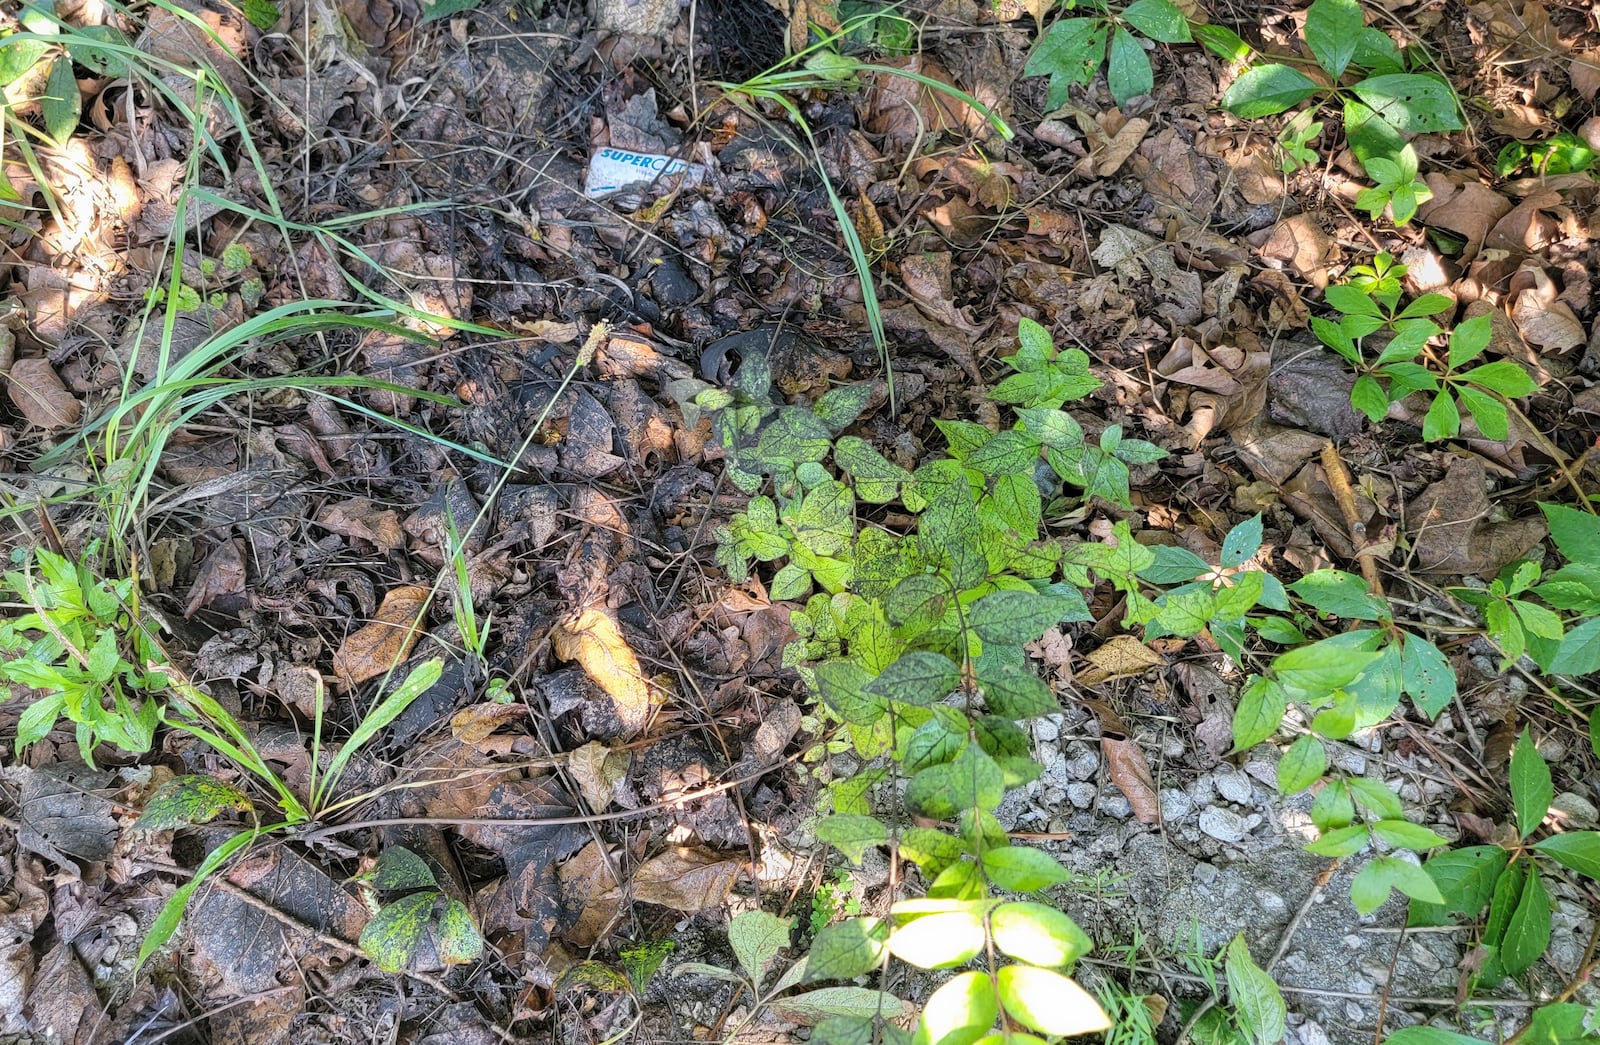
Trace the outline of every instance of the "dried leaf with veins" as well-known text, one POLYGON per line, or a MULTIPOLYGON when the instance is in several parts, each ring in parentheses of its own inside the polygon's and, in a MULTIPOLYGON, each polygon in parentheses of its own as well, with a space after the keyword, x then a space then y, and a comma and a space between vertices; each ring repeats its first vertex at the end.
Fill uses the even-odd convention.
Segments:
POLYGON ((644 675, 640 663, 608 611, 601 608, 590 608, 557 625, 552 634, 552 642, 556 655, 564 661, 576 661, 588 676, 611 697, 616 712, 628 733, 635 733, 646 725, 652 703, 652 685, 644 675))

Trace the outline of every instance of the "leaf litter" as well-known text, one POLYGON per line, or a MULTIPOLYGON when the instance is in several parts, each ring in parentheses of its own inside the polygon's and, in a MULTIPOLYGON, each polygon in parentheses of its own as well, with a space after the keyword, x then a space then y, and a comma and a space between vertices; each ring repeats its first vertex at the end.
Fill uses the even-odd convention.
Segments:
MULTIPOLYGON (((173 623, 173 642, 298 790, 309 785, 316 714, 347 738, 376 679, 410 659, 449 655, 454 667, 392 726, 340 795, 363 797, 337 835, 255 848, 191 906, 178 948, 161 959, 185 1001, 131 976, 136 937, 210 844, 210 827, 142 835, 125 813, 179 768, 248 792, 251 781, 175 734, 157 757, 90 772, 67 735, 51 736, 8 771, 17 825, 5 842, 7 1031, 50 1025, 83 1042, 144 1020, 209 1016, 214 1040, 352 1040, 447 1000, 430 1032, 541 1036, 560 1024, 603 1039, 618 999, 572 970, 675 935, 693 956, 712 954, 725 907, 758 903, 774 869, 801 865, 814 786, 795 757, 814 741, 784 648, 795 636, 760 577, 735 585, 714 562, 712 533, 735 509, 717 442, 667 388, 694 376, 733 389, 743 368, 768 365, 783 395, 810 402, 836 383, 881 373, 861 295, 811 164, 751 109, 721 104, 696 124, 682 60, 689 28, 672 5, 651 5, 662 35, 597 37, 579 4, 512 16, 489 5, 421 24, 404 4, 320 3, 279 10, 270 34, 233 13, 154 7, 142 22, 96 9, 62 15, 113 24, 158 59, 211 63, 248 121, 190 87, 144 97, 110 76, 78 78, 84 120, 35 167, 4 154, 15 309, 6 317, 0 452, 23 500, 54 498, 94 478, 45 455, 117 403, 125 374, 146 383, 268 308, 312 297, 350 303, 383 294, 419 311, 386 328, 246 344, 221 365, 229 377, 269 378, 310 367, 384 382, 335 399, 292 388, 261 390, 183 419, 162 448, 145 523, 162 550, 142 597, 173 623), (399 999, 355 947, 369 916, 348 883, 363 858, 401 844, 424 854, 482 927, 491 956, 475 979, 423 959, 399 999), (695 168, 596 202, 579 191, 589 152, 608 145, 691 159, 695 168), (248 135, 265 165, 223 180, 183 108, 216 136, 248 135), (568 378, 578 346, 600 320, 611 324, 591 363, 568 378), (465 613, 491 636, 482 662, 463 657, 465 613), (469 576, 458 585, 450 553, 458 540, 469 576), (319 707, 318 683, 347 690, 319 707)), ((1596 481, 1595 182, 1585 173, 1490 181, 1491 158, 1460 136, 1431 135, 1418 223, 1390 237, 1418 284, 1495 315, 1492 357, 1524 364, 1545 388, 1499 442, 1470 427, 1443 447, 1393 434, 1424 419, 1404 402, 1378 427, 1349 408, 1347 367, 1308 337, 1328 285, 1369 252, 1332 156, 1327 179, 1278 167, 1261 130, 1214 109, 1228 69, 1198 47, 1157 47, 1149 93, 1114 103, 1104 79, 1079 85, 1059 108, 1024 67, 1041 4, 972 9, 931 1, 904 10, 938 28, 927 52, 888 61, 971 92, 1021 132, 1006 146, 977 111, 894 76, 805 99, 826 167, 873 254, 902 411, 890 417, 882 394, 855 431, 907 469, 940 444, 931 420, 979 417, 1018 317, 1036 318, 1088 351, 1106 388, 1073 409, 1093 434, 1121 423, 1174 453, 1132 478, 1140 541, 1214 550, 1234 522, 1262 513, 1272 568, 1300 574, 1377 555, 1427 608, 1434 583, 1492 576, 1546 536, 1525 486, 1553 466, 1596 481), (1350 515, 1325 451, 1330 439, 1354 481, 1350 515)), ((1212 951, 1266 941, 1300 899, 1291 808, 1267 801, 1274 767, 1228 747, 1229 678, 1210 670, 1204 640, 1143 642, 1116 631, 1117 605, 1041 643, 1064 707, 1037 735, 1045 775, 1007 815, 1009 830, 1073 835, 1084 873, 1130 873, 1128 910, 1083 919, 1108 938, 1153 928, 1171 943, 1195 925, 1212 951)), ((1496 1, 1473 6, 1464 28, 1405 7, 1427 44, 1499 108, 1487 131, 1529 137, 1561 123, 1560 90, 1593 101, 1600 46, 1562 10, 1496 1), (1499 48, 1503 63, 1469 63, 1472 46, 1499 48)), ((1516 693, 1472 643, 1458 644, 1449 662, 1483 697, 1398 750, 1344 753, 1413 773, 1421 815, 1446 807, 1415 759, 1416 745, 1472 745, 1516 719, 1516 693)), ((1342 1001, 1291 995, 1290 1026, 1304 1043, 1369 1029, 1381 1004, 1357 957, 1331 969, 1298 940, 1279 968, 1306 991, 1343 992, 1342 1001)), ((723 77, 756 74, 833 7, 812 1, 774 6, 770 42, 718 5, 701 12, 696 53, 723 77)), ((1392 965, 1412 993, 1444 992, 1459 954, 1432 939, 1392 965)), ((725 994, 650 1014, 663 1037, 717 1022, 725 994)), ((89 516, 51 509, 75 552, 98 533, 89 516)), ((1354 926, 1318 912, 1301 932, 1341 940, 1354 926)), ((1262 45, 1281 48, 1297 34, 1264 17, 1262 45)), ((1061 522, 1091 535, 1103 520, 1089 511, 1061 522)), ((887 880, 862 870, 860 890, 881 899, 887 880)), ((1463 797, 1460 824, 1495 814, 1463 797)))

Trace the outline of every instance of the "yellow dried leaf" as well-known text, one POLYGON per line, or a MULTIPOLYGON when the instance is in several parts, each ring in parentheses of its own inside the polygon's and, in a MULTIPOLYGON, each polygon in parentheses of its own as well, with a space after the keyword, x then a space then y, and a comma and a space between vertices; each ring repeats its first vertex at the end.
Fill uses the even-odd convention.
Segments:
POLYGON ((1165 659, 1131 635, 1122 634, 1115 636, 1088 656, 1091 667, 1077 674, 1076 681, 1082 686, 1095 686, 1114 679, 1140 674, 1153 667, 1164 666, 1165 659))
POLYGON ((405 659, 422 633, 419 620, 429 594, 427 587, 408 585, 392 589, 384 597, 374 620, 347 636, 333 657, 333 667, 339 678, 350 686, 382 674, 405 659))
POLYGON ((576 661, 593 681, 611 697, 616 713, 629 734, 642 729, 648 719, 651 703, 651 685, 644 675, 637 657, 628 645, 613 617, 604 609, 590 608, 559 624, 552 632, 552 645, 557 656, 564 661, 576 661))
POLYGON ((598 812, 608 807, 613 800, 616 786, 627 776, 630 759, 627 751, 611 749, 597 741, 592 741, 568 753, 568 769, 591 811, 598 812))

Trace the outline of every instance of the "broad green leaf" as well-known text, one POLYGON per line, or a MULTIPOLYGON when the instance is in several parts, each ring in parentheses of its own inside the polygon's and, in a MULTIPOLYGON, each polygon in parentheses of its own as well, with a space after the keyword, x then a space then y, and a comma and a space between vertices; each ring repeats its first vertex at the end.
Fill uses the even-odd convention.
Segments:
POLYGON ((917 727, 905 745, 902 761, 907 773, 916 774, 927 768, 949 762, 957 756, 967 743, 967 726, 964 715, 953 709, 935 707, 936 716, 917 727), (960 721, 954 725, 949 724, 939 712, 952 712, 960 721))
POLYGON ((1367 846, 1369 831, 1365 825, 1351 825, 1333 829, 1305 846, 1306 851, 1321 856, 1332 858, 1340 858, 1353 855, 1367 846))
POLYGON ((1263 531, 1262 515, 1258 514, 1234 526, 1224 538, 1220 558, 1220 565, 1224 568, 1231 569, 1240 566, 1254 555, 1259 549, 1262 541, 1263 531))
POLYGON ((448 965, 458 965, 471 963, 481 957, 484 945, 484 940, 466 905, 455 898, 447 898, 438 918, 437 941, 437 952, 441 961, 448 965))
POLYGON ((858 725, 872 725, 887 711, 887 702, 882 698, 865 690, 872 678, 862 666, 851 659, 834 659, 818 664, 814 670, 819 697, 844 721, 858 725))
POLYGON ((1373 832, 1393 847, 1416 850, 1425 850, 1449 844, 1447 840, 1428 828, 1400 819, 1382 819, 1372 825, 1373 832))
POLYGON ((1255 962, 1241 932, 1230 943, 1226 952, 1226 975, 1230 1003, 1239 1017, 1239 1021, 1248 1038, 1256 1045, 1275 1045, 1284 1038, 1286 1031, 1286 1006, 1278 987, 1269 974, 1255 962))
POLYGON ((1015 892, 1032 892, 1072 880, 1072 875, 1054 858, 1040 850, 1024 846, 1007 846, 987 851, 983 854, 983 870, 997 887, 1015 892))
POLYGON ((1031 474, 1042 445, 1038 439, 1024 430, 1014 429, 996 434, 969 453, 965 462, 967 466, 990 477, 1018 473, 1031 474))
POLYGON ((1107 82, 1116 103, 1122 105, 1132 98, 1150 93, 1153 86, 1153 74, 1149 59, 1137 40, 1123 26, 1116 26, 1111 34, 1107 71, 1107 82))
POLYGON ((755 451, 757 457, 764 462, 796 464, 808 461, 821 462, 832 448, 832 434, 824 423, 808 410, 797 407, 788 407, 780 410, 775 418, 763 429, 755 451))
POLYGON ((1251 622, 1255 625, 1257 635, 1264 640, 1281 645, 1299 645, 1310 641, 1299 628, 1287 619, 1279 617, 1269 617, 1265 618, 1251 618, 1251 622))
POLYGON ((1447 1030, 1426 1026, 1412 1026, 1393 1031, 1384 1038, 1385 1045, 1486 1045, 1482 1040, 1447 1030))
MULTIPOLYGON (((935 425, 946 438, 949 454, 964 463, 971 454, 991 440, 995 435, 988 428, 974 422, 955 420, 935 419, 935 425)), ((942 473, 929 471, 928 478, 942 485, 949 479, 955 478, 942 473)), ((917 471, 919 487, 930 500, 933 495, 932 489, 924 488, 928 485, 922 482, 924 468, 917 471)))
POLYGON ((968 611, 968 623, 985 643, 1020 645, 1037 640, 1044 632, 1058 621, 1060 608, 1054 600, 1032 591, 1001 591, 984 596, 973 603, 968 611))
POLYGON ((1286 796, 1310 786, 1325 773, 1328 763, 1325 749, 1322 740, 1308 733, 1296 739, 1284 753, 1277 767, 1279 791, 1286 796))
POLYGON ((44 92, 38 99, 46 133, 57 146, 64 147, 78 126, 81 114, 82 99, 73 69, 72 58, 61 54, 52 64, 44 92))
POLYGON ((1035 902, 1019 901, 1003 904, 990 914, 990 924, 995 944, 1004 954, 1030 964, 1054 968, 1075 961, 1093 947, 1090 938, 1071 918, 1052 907, 1035 902))
POLYGON ((0 42, 0 86, 6 86, 23 76, 41 59, 50 51, 52 44, 44 40, 7 38, 0 42))
POLYGON ((730 921, 728 929, 729 944, 742 968, 753 984, 760 984, 768 966, 782 948, 788 945, 793 922, 793 918, 780 918, 758 908, 739 913, 730 921))
POLYGON ((1532 1012, 1519 1040, 1527 1045, 1593 1045, 1600 1040, 1600 1032, 1593 1024, 1595 1011, 1592 1006, 1570 1002, 1541 1005, 1532 1012))
POLYGON ((1343 112, 1346 135, 1352 150, 1363 165, 1378 157, 1389 157, 1397 155, 1404 149, 1406 143, 1404 137, 1395 127, 1372 108, 1356 98, 1346 96, 1343 112))
POLYGON ((1095 998, 1074 981, 1056 972, 1027 965, 1006 965, 999 970, 995 980, 1001 1002, 1008 1016, 1041 1033, 1061 1036, 1097 1033, 1110 1029, 1111 1022, 1095 998))
POLYGON ((1136 0, 1122 11, 1122 17, 1146 37, 1164 43, 1179 43, 1191 41, 1191 34, 1189 24, 1181 9, 1168 0, 1136 0))
POLYGON ((1456 437, 1460 431, 1460 412, 1449 389, 1444 389, 1437 394, 1424 417, 1422 428, 1423 441, 1437 441, 1456 437))
POLYGON ((423 888, 436 888, 438 883, 432 871, 424 860, 413 851, 402 846, 387 846, 380 853, 369 877, 372 885, 379 890, 396 891, 423 888))
POLYGON ((1501 965, 1510 976, 1520 976, 1548 950, 1551 935, 1550 904, 1548 893, 1539 874, 1531 871, 1526 876, 1520 899, 1507 925, 1499 951, 1501 965))
POLYGON ((988 509, 1004 526, 1010 527, 1026 540, 1036 540, 1042 518, 1042 496, 1030 470, 1023 474, 1001 475, 994 478, 989 495, 980 505, 980 510, 988 509))
MULTIPOLYGON (((17 720, 15 750, 20 754, 23 748, 42 739, 49 734, 64 708, 67 698, 65 692, 55 692, 39 697, 24 709, 17 720)), ((9 672, 4 672, 8 677, 12 677, 9 672)))
POLYGON ((1448 660, 1433 642, 1414 634, 1407 634, 1404 639, 1400 655, 1402 682, 1405 692, 1411 696, 1414 704, 1431 719, 1437 716, 1457 695, 1457 676, 1448 660))
POLYGON ((1364 16, 1357 0, 1315 0, 1307 11, 1304 28, 1305 39, 1319 65, 1336 81, 1344 72, 1355 53, 1364 23, 1364 16))
POLYGON ((1570 563, 1589 563, 1600 566, 1600 516, 1563 505, 1542 503, 1540 507, 1549 523, 1550 536, 1557 549, 1570 563))
POLYGON ((1450 296, 1438 293, 1427 293, 1418 297, 1408 304, 1396 318, 1402 320, 1432 316, 1454 308, 1456 302, 1450 296))
POLYGON ((888 840, 887 830, 881 821, 869 815, 836 813, 820 819, 815 827, 818 839, 837 847, 854 865, 859 866, 867 849, 886 844, 888 840))
POLYGON ((1212 568, 1207 561, 1188 549, 1173 545, 1157 545, 1152 550, 1154 557, 1150 565, 1139 572, 1139 576, 1153 584, 1164 586, 1184 583, 1208 573, 1212 568))
POLYGON ((915 574, 899 582, 891 589, 884 602, 885 615, 891 624, 913 634, 919 634, 929 630, 940 621, 944 614, 952 593, 949 581, 931 574, 915 574))
POLYGON ((926 969, 949 968, 965 964, 983 950, 987 938, 981 911, 966 910, 929 915, 917 918, 893 930, 888 940, 888 948, 895 956, 908 963, 926 969))
POLYGON ((1289 66, 1278 64, 1268 64, 1251 68, 1238 77, 1225 92, 1222 103, 1224 108, 1235 115, 1245 119, 1255 119, 1280 113, 1310 98, 1321 89, 1317 83, 1289 66))
POLYGON ((999 1012, 994 981, 984 972, 971 971, 959 974, 940 987, 926 1002, 921 1018, 919 1039, 934 1043, 950 1041, 974 1041, 993 1026, 999 1012))
POLYGON ((960 685, 961 679, 959 667, 945 655, 924 651, 913 651, 903 655, 888 667, 866 687, 867 692, 877 694, 899 702, 922 706, 926 706, 944 699, 960 685))
POLYGON ((872 385, 868 382, 858 382, 832 389, 822 395, 812 407, 812 413, 834 434, 841 432, 856 420, 865 408, 872 395, 872 385))
POLYGON ((1495 881, 1487 918, 1484 923, 1482 942, 1495 948, 1497 954, 1499 946, 1504 939, 1509 922, 1519 903, 1532 861, 1517 861, 1508 863, 1495 881))
POLYGON ((887 459, 865 440, 855 436, 842 436, 834 445, 834 459, 839 468, 854 480, 857 495, 861 500, 871 503, 885 503, 895 498, 899 484, 911 481, 911 473, 887 459))
POLYGON ((902 857, 913 860, 928 878, 936 878, 946 868, 960 859, 966 849, 960 840, 947 833, 929 828, 911 827, 901 832, 899 839, 899 851, 902 857))
POLYGON ((1411 906, 1410 925, 1446 925, 1452 916, 1474 917, 1491 901, 1496 883, 1509 858, 1509 853, 1501 847, 1485 845, 1468 847, 1438 854, 1424 863, 1424 869, 1433 878, 1445 900, 1443 904, 1425 904, 1414 901, 1411 906))
POLYGON ((1288 706, 1288 698, 1282 686, 1266 676, 1252 676, 1240 695, 1238 704, 1233 717, 1232 725, 1235 750, 1245 750, 1271 737, 1281 725, 1288 706))
POLYGON ((870 917, 849 919, 827 927, 817 932, 806 958, 805 980, 848 980, 867 973, 879 966, 885 954, 890 927, 879 918, 870 917))
POLYGON ((1321 569, 1308 574, 1298 581, 1286 586, 1290 592, 1320 612, 1341 618, 1376 621, 1389 619, 1393 614, 1385 601, 1372 595, 1363 579, 1355 574, 1331 569, 1321 569))
POLYGON ((1434 880, 1420 867, 1399 857, 1375 857, 1367 863, 1356 876, 1351 885, 1351 899, 1358 913, 1365 915, 1372 913, 1387 900, 1392 889, 1397 889, 1409 897, 1429 903, 1444 903, 1444 898, 1434 880))
POLYGON ((1573 831, 1551 836, 1535 844, 1534 848, 1566 867, 1600 883, 1600 831, 1573 831))
POLYGON ((1251 48, 1235 32, 1225 26, 1213 23, 1193 26, 1192 31, 1196 39, 1208 50, 1229 62, 1243 62, 1250 56, 1251 48))
POLYGON ((893 995, 871 989, 851 986, 823 987, 803 994, 782 996, 771 1001, 771 1010, 781 1018, 805 1025, 813 1025, 825 1019, 838 1016, 892 1019, 900 1017, 906 1010, 905 1004, 893 995))
POLYGON ((1323 788, 1316 796, 1311 811, 1311 816, 1314 824, 1320 831, 1327 832, 1350 825, 1355 815, 1354 804, 1347 782, 1340 780, 1334 780, 1323 788))
POLYGON ((172 779, 161 785, 150 797, 136 824, 143 830, 162 830, 207 823, 228 809, 249 813, 253 807, 247 795, 234 785, 204 775, 184 775, 172 779))
POLYGON ((1403 819, 1403 807, 1398 797, 1388 784, 1382 781, 1368 778, 1352 777, 1346 782, 1356 802, 1365 809, 1383 819, 1403 819))
POLYGON ((270 0, 243 0, 242 9, 248 21, 259 29, 270 30, 275 26, 281 15, 278 6, 270 0))
POLYGON ((1082 428, 1072 416, 1061 410, 1041 408, 1021 408, 1015 412, 1026 430, 1039 439, 1044 446, 1060 449, 1082 446, 1084 440, 1082 428))
POLYGON ((1462 405, 1472 417, 1479 430, 1485 438, 1498 441, 1506 438, 1509 432, 1508 409, 1497 399, 1469 385, 1455 385, 1455 391, 1462 405))
MULTIPOLYGON (((1456 326, 1449 336, 1448 363, 1451 369, 1456 369, 1480 355, 1485 351, 1492 337, 1492 321, 1489 315, 1485 314, 1465 320, 1456 326)), ((1521 374, 1525 380, 1527 374, 1521 374)))
POLYGON ((1049 75, 1050 81, 1046 105, 1051 109, 1059 108, 1067 99, 1070 86, 1088 83, 1094 76, 1106 55, 1107 27, 1104 21, 1094 18, 1067 18, 1057 20, 1044 32, 1024 68, 1024 75, 1049 75))
POLYGON ((1548 811, 1554 794, 1550 770, 1531 739, 1529 732, 1525 728, 1513 751, 1510 764, 1510 784, 1520 837, 1525 838, 1538 828, 1548 811))
POLYGON ((1512 399, 1519 398, 1532 394, 1538 390, 1538 384, 1520 365, 1508 360, 1500 360, 1475 367, 1458 375, 1461 379, 1498 393, 1512 399))
POLYGON ((359 937, 359 945, 382 971, 390 973, 402 972, 409 966, 427 932, 433 907, 440 894, 432 890, 402 897, 383 906, 367 923, 359 937))
POLYGON ((1552 674, 1585 675, 1600 671, 1600 617, 1596 617, 1581 624, 1569 631, 1559 644, 1556 654, 1547 668, 1552 674))
POLYGON ((1376 653, 1350 649, 1328 639, 1286 651, 1275 659, 1272 666, 1273 674, 1288 699, 1316 701, 1321 700, 1334 691, 1355 681, 1378 658, 1376 653))
POLYGON ((1370 77, 1352 86, 1353 93, 1382 119, 1400 131, 1409 134, 1420 134, 1462 129, 1454 94, 1447 83, 1431 75, 1401 73, 1370 77))
POLYGON ((976 662, 977 679, 983 691, 985 703, 992 712, 1013 719, 1027 719, 1046 714, 1058 707, 1056 697, 1047 684, 1025 665, 998 664, 981 657, 976 662))

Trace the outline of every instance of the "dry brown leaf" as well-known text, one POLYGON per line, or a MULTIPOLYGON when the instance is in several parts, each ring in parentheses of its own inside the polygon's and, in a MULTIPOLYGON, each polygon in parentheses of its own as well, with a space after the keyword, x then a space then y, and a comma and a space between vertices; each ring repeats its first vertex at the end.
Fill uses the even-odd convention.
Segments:
POLYGON ((1587 101, 1592 102, 1600 88, 1600 49, 1590 49, 1577 52, 1571 56, 1569 74, 1571 84, 1574 90, 1587 101))
POLYGON ((1408 506, 1405 519, 1413 536, 1414 567, 1418 572, 1492 577, 1500 568, 1522 557, 1545 536, 1546 525, 1540 516, 1492 522, 1492 507, 1486 488, 1486 471, 1478 458, 1452 458, 1444 478, 1431 485, 1408 506))
POLYGON ((600 812, 612 803, 617 785, 626 778, 631 756, 624 750, 614 750, 597 741, 591 741, 567 754, 569 771, 591 812, 600 812))
POLYGON ((1418 221, 1431 227, 1441 228, 1462 236, 1466 241, 1459 259, 1463 264, 1476 258, 1488 233, 1512 208, 1511 202, 1487 185, 1476 180, 1456 181, 1449 173, 1437 172, 1427 175, 1426 181, 1434 196, 1418 208, 1418 221))
POLYGON ((186 620, 216 600, 225 596, 244 594, 246 581, 246 570, 243 541, 238 538, 232 538, 213 549, 204 561, 192 587, 184 613, 186 620))
POLYGON ((1337 245, 1315 222, 1309 214, 1299 214, 1281 221, 1270 228, 1249 237, 1249 241, 1264 260, 1275 262, 1321 288, 1325 288, 1329 280, 1330 266, 1338 259, 1337 245))
POLYGON ((1111 780, 1127 799, 1135 816, 1141 823, 1154 824, 1160 821, 1160 806, 1151 772, 1144 754, 1138 744, 1129 740, 1104 737, 1101 742, 1111 780))
POLYGON ((76 425, 82 417, 82 405, 65 386, 46 358, 28 358, 14 361, 8 375, 8 392, 13 402, 30 423, 44 429, 57 429, 76 425))
POLYGON ((370 500, 356 498, 328 505, 317 516, 316 522, 333 533, 370 542, 382 551, 394 551, 405 544, 405 534, 395 511, 387 509, 378 512, 370 500))
POLYGON ((526 715, 527 708, 520 704, 479 703, 462 709, 452 716, 450 724, 453 738, 470 746, 480 744, 504 725, 526 715))
POLYGON ((1152 668, 1163 666, 1166 660, 1136 638, 1127 634, 1118 634, 1087 656, 1091 666, 1078 673, 1076 681, 1082 686, 1095 686, 1111 680, 1140 674, 1152 668))
POLYGON ((1509 287, 1513 300, 1512 316, 1523 339, 1529 343, 1554 352, 1564 352, 1585 343, 1587 336, 1582 324, 1565 301, 1559 300, 1560 291, 1541 263, 1531 259, 1520 268, 1509 287))
POLYGON ((1142 118, 1134 118, 1128 120, 1123 126, 1104 140, 1092 154, 1093 169, 1095 176, 1104 178, 1116 173, 1143 142, 1151 126, 1150 121, 1142 118))
POLYGON ((577 854, 558 868, 557 873, 562 898, 568 905, 581 911, 573 927, 563 934, 563 938, 576 947, 587 948, 595 944, 614 923, 622 901, 622 891, 618 888, 611 861, 597 842, 591 842, 577 854))
POLYGON ((384 597, 373 620, 347 636, 333 656, 333 670, 346 685, 351 686, 384 673, 406 657, 422 633, 419 619, 430 592, 423 586, 405 585, 390 590, 384 597))
POLYGON ((643 672, 637 657, 628 645, 616 622, 606 609, 590 608, 559 624, 552 632, 552 643, 556 655, 564 661, 576 661, 590 678, 610 696, 626 734, 634 734, 646 725, 652 704, 652 686, 643 672))
POLYGON ((701 848, 675 847, 652 858, 638 868, 632 880, 632 895, 635 900, 656 904, 687 913, 697 912, 722 903, 739 875, 742 863, 735 859, 724 859, 714 852, 701 848))

